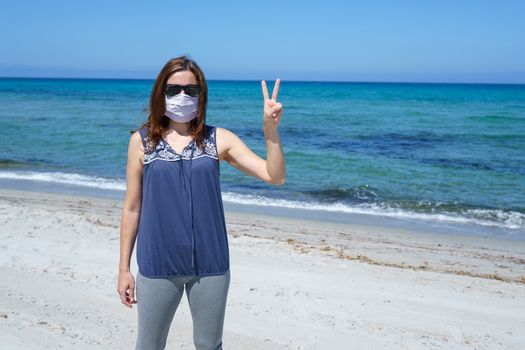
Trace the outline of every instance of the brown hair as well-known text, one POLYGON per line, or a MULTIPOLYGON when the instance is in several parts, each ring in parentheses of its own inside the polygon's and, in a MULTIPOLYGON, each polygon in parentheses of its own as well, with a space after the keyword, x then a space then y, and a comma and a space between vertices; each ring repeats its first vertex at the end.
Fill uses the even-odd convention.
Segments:
POLYGON ((176 72, 181 71, 190 71, 194 74, 198 84, 202 87, 199 97, 199 104, 197 117, 190 121, 189 132, 195 140, 198 147, 204 148, 204 139, 206 132, 206 121, 207 95, 208 91, 207 84, 204 74, 196 62, 191 59, 188 55, 183 55, 169 60, 161 70, 155 81, 150 95, 148 120, 137 129, 129 131, 132 134, 143 127, 148 127, 148 134, 151 144, 147 148, 146 152, 154 150, 158 142, 166 130, 169 124, 169 118, 164 115, 166 106, 165 101, 164 86, 171 75, 176 72))

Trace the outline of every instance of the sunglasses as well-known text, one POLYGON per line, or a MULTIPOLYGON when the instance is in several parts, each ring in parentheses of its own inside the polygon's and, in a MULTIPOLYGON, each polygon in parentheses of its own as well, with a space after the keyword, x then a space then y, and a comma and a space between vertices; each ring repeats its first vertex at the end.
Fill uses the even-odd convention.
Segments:
POLYGON ((181 93, 183 89, 185 93, 186 94, 192 97, 196 97, 200 95, 201 90, 201 86, 200 85, 192 84, 187 85, 169 84, 165 84, 164 87, 164 91, 167 96, 171 97, 181 93))

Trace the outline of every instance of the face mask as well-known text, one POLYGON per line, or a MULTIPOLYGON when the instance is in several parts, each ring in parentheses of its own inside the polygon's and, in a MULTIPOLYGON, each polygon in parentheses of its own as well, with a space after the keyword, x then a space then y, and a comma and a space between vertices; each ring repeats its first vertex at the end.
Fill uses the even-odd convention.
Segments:
POLYGON ((181 93, 170 97, 165 96, 166 110, 165 114, 170 118, 176 122, 182 123, 190 121, 196 117, 198 113, 198 104, 199 96, 193 97, 181 93))

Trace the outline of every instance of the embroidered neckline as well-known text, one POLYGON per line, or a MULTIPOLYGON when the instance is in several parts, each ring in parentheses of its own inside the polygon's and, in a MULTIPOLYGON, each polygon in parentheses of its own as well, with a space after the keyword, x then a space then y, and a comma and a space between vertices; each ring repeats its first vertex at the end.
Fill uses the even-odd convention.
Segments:
MULTIPOLYGON (((155 160, 177 161, 181 159, 188 160, 191 158, 192 147, 195 143, 195 138, 183 148, 180 154, 176 151, 173 148, 162 136, 155 148, 155 149, 148 153, 145 152, 144 157, 144 164, 148 164, 155 160)), ((204 140, 204 150, 198 147, 195 147, 193 155, 193 159, 205 156, 218 160, 215 143, 215 130, 212 130, 212 127, 208 126, 208 136, 204 140)), ((144 139, 144 144, 151 148, 151 143, 147 133, 144 139)))
POLYGON ((191 150, 191 146, 195 143, 195 139, 191 139, 193 140, 187 144, 182 150, 181 153, 177 152, 171 145, 164 137, 160 137, 162 138, 160 140, 164 143, 166 148, 168 148, 174 153, 178 155, 185 154, 185 152, 188 148, 189 149, 191 150))

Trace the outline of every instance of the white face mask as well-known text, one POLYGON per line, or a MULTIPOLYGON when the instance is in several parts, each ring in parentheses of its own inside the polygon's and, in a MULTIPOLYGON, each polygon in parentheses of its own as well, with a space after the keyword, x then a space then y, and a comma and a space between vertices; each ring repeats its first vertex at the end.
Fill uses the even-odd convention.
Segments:
POLYGON ((198 113, 198 104, 199 96, 192 97, 181 92, 177 95, 170 97, 166 96, 165 99, 166 106, 166 110, 165 114, 170 118, 176 122, 183 123, 190 121, 196 117, 198 113))

